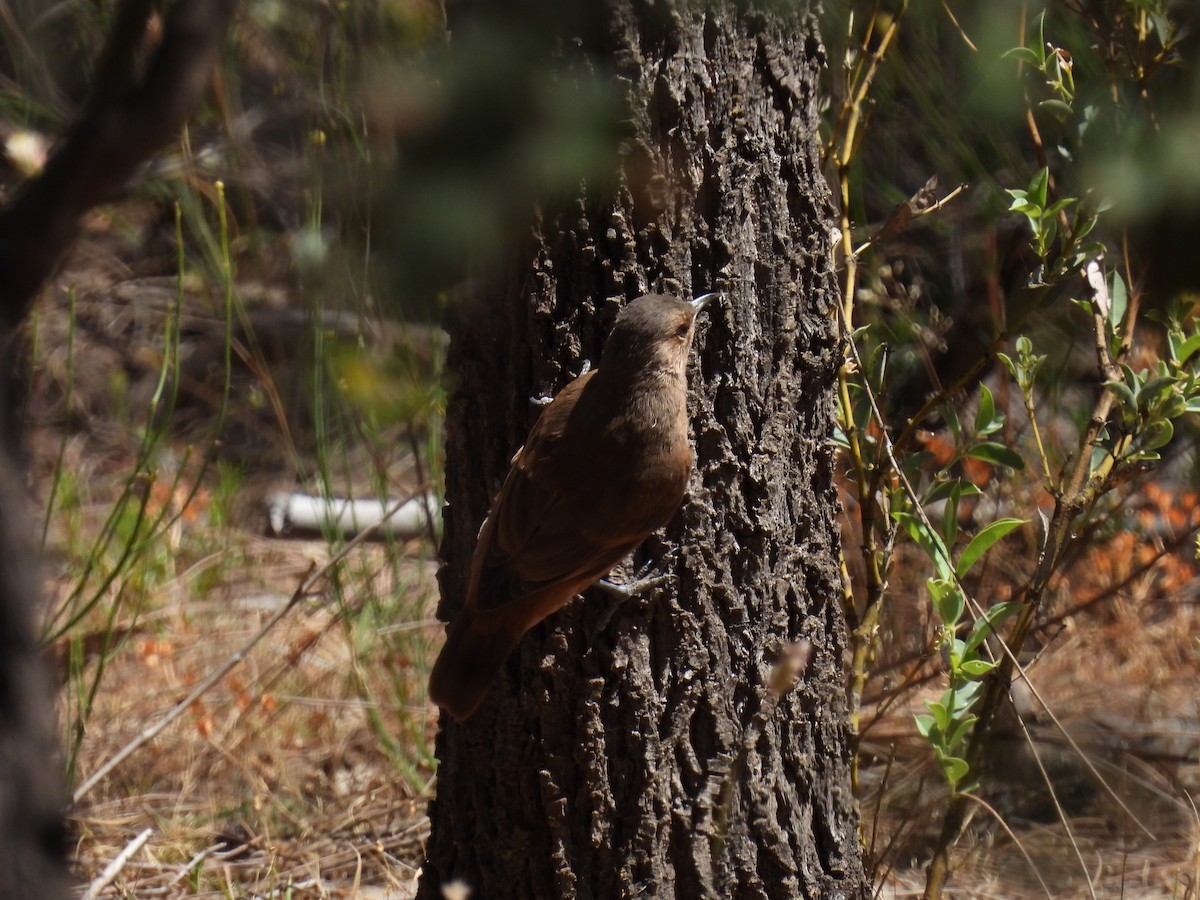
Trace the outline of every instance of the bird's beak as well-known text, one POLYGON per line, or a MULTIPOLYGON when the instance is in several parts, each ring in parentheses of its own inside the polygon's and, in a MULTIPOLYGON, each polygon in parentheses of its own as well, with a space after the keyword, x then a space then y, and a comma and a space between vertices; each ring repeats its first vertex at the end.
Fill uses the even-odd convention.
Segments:
POLYGON ((696 313, 703 309, 710 301, 721 297, 721 292, 710 292, 695 298, 690 303, 696 313))

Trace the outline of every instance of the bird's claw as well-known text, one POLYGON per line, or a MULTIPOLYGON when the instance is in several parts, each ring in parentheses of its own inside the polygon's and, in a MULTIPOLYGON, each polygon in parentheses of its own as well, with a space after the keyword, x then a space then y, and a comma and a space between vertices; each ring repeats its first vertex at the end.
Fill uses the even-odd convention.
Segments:
POLYGON ((621 601, 646 594, 655 588, 674 582, 678 577, 673 573, 662 573, 646 577, 641 577, 643 572, 639 572, 638 577, 632 582, 625 584, 616 584, 603 579, 596 582, 596 586, 605 592, 621 601))

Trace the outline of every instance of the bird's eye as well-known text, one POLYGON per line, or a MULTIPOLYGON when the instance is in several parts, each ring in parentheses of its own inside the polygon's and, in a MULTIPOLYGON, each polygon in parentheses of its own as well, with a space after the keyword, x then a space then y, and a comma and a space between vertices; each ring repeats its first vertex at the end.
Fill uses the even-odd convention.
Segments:
POLYGON ((685 322, 677 326, 676 335, 678 338, 683 339, 687 337, 691 329, 691 323, 685 322))

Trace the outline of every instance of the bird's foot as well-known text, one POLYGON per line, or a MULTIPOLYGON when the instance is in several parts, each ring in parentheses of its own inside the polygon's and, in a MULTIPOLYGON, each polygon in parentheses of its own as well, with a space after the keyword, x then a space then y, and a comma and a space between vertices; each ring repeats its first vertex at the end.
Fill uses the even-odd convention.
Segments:
POLYGON ((619 603, 632 598, 646 594, 655 588, 671 583, 677 577, 672 573, 660 573, 655 575, 640 577, 628 584, 618 584, 602 579, 596 582, 597 587, 614 598, 619 603))
POLYGON ((646 598, 654 589, 676 581, 676 576, 669 572, 659 572, 655 574, 649 574, 653 564, 649 564, 638 571, 633 581, 625 584, 618 584, 602 579, 595 583, 595 587, 604 592, 611 600, 589 630, 588 639, 590 645, 595 637, 606 629, 612 617, 620 606, 627 601, 636 598, 646 598))

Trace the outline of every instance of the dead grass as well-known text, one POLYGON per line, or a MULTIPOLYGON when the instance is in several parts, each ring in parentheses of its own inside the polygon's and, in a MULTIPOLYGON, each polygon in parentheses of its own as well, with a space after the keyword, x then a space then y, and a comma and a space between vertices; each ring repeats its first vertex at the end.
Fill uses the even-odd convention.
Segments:
MULTIPOLYGON (((61 717, 66 747, 79 743, 72 787, 77 788, 248 646, 277 612, 288 612, 215 685, 83 795, 70 811, 79 881, 88 886, 146 829, 150 834, 98 895, 106 897, 410 897, 427 827, 424 813, 433 780, 432 744, 436 719, 423 693, 430 648, 441 632, 433 617, 436 590, 430 540, 363 544, 325 571, 338 543, 266 538, 264 497, 277 488, 305 487, 371 495, 383 483, 392 497, 424 487, 409 441, 396 429, 374 436, 334 409, 329 432, 319 447, 297 403, 296 354, 306 343, 295 335, 264 351, 243 328, 231 386, 232 411, 210 464, 203 465, 222 391, 221 329, 201 280, 190 279, 180 342, 181 400, 139 476, 132 475, 163 350, 162 335, 173 287, 162 278, 139 278, 127 260, 142 244, 121 239, 103 222, 86 240, 38 313, 31 446, 35 492, 44 504, 59 473, 44 563, 50 611, 62 607, 89 565, 96 567, 87 589, 100 599, 49 648, 63 684, 61 717), (128 487, 149 518, 165 513, 161 525, 102 551, 95 544, 113 505, 128 487), (312 571, 323 572, 310 591, 289 608, 294 593, 312 571), (76 290, 76 322, 66 317, 66 288, 76 290), (68 340, 74 345, 73 373, 65 355, 68 340), (134 543, 136 560, 118 559, 134 543)), ((249 282, 242 298, 267 324, 280 295, 249 282)))
MULTIPOLYGON (((123 870, 114 887, 123 896, 239 896, 291 890, 293 896, 341 896, 354 883, 400 888, 411 883, 420 855, 427 787, 432 775, 427 749, 434 721, 416 689, 410 702, 400 702, 393 679, 397 672, 419 686, 426 661, 395 657, 396 646, 385 634, 366 644, 351 607, 338 608, 327 583, 295 608, 226 678, 80 800, 71 817, 78 834, 76 863, 85 881, 93 878, 144 827, 154 830, 144 850, 123 870), (397 744, 417 731, 416 746, 397 744)), ((234 539, 233 563, 209 562, 222 570, 218 583, 201 596, 190 590, 187 572, 162 592, 169 600, 143 618, 112 657, 89 719, 77 771, 78 783, 181 700, 195 684, 240 649, 287 600, 312 563, 329 557, 324 544, 275 541, 243 535, 234 539)), ((427 609, 430 593, 429 564, 406 558, 398 567, 403 585, 384 578, 366 588, 374 598, 403 590, 409 608, 427 609)), ((370 545, 359 551, 367 571, 386 572, 385 548, 370 545)), ((357 599, 353 583, 343 591, 351 604, 357 599)))

